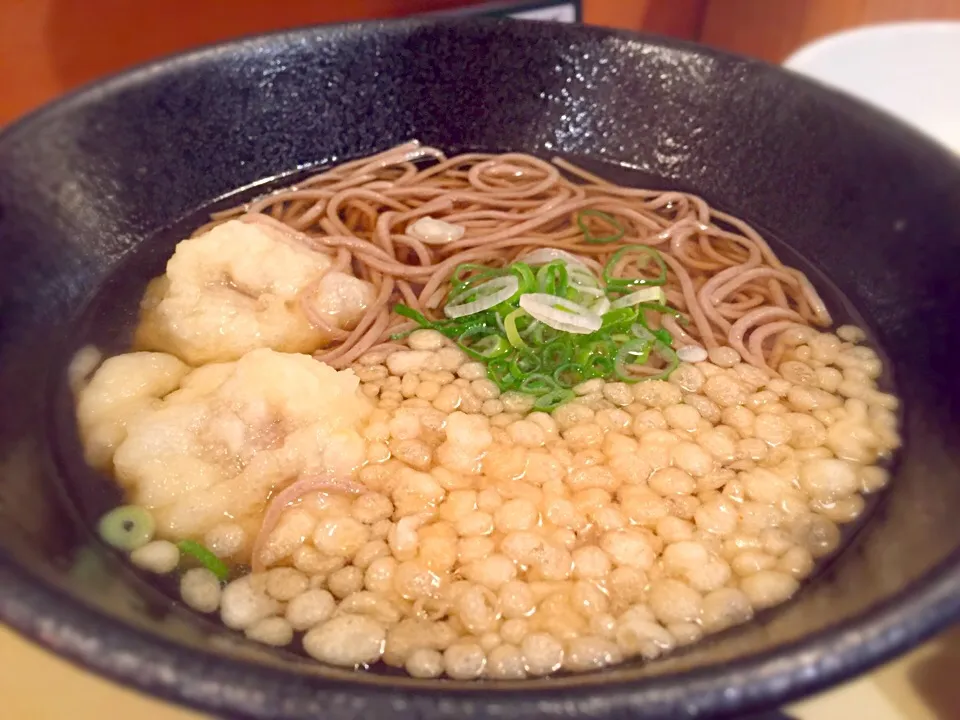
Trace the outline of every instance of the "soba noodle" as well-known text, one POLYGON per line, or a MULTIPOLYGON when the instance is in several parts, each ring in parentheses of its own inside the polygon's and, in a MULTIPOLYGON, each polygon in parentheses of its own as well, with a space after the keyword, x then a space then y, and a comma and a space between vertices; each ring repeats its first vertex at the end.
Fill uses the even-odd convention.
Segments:
POLYGON ((772 374, 770 360, 779 334, 797 326, 829 326, 832 320, 821 298, 803 273, 783 265, 762 236, 745 222, 713 208, 694 194, 618 187, 558 157, 549 163, 527 154, 464 154, 448 158, 439 150, 411 142, 368 158, 343 164, 243 206, 219 213, 195 235, 231 218, 284 230, 293 240, 335 257, 334 270, 351 266, 357 276, 370 281, 376 289, 376 299, 358 325, 350 331, 338 330, 305 308, 312 321, 335 337, 335 343, 314 356, 336 368, 345 368, 363 354, 389 343, 390 337, 415 325, 390 311, 398 300, 428 315, 444 304, 453 270, 462 263, 479 262, 499 268, 538 248, 557 248, 604 264, 618 247, 587 242, 571 218, 585 210, 597 210, 616 218, 627 231, 618 245, 633 243, 656 247, 669 267, 666 297, 672 306, 689 315, 692 322, 686 330, 667 320, 672 335, 688 345, 700 345, 709 351, 725 345, 734 348, 751 364, 772 374), (430 246, 404 232, 413 221, 427 216, 464 227, 463 237, 448 244, 430 246))

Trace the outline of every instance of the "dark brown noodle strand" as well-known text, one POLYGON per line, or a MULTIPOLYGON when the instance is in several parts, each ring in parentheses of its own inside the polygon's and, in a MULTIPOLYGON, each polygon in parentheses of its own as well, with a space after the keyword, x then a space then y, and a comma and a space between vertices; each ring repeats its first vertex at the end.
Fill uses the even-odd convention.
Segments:
POLYGON ((281 230, 289 240, 336 258, 332 268, 352 271, 374 284, 375 298, 357 326, 347 331, 334 328, 310 306, 316 282, 305 290, 302 304, 309 320, 333 337, 332 344, 314 355, 335 367, 344 368, 366 353, 386 351, 398 345, 389 341, 392 334, 411 329, 410 322, 391 313, 398 301, 438 317, 453 269, 465 261, 501 267, 538 248, 556 248, 579 255, 597 273, 613 252, 627 243, 657 247, 669 268, 665 290, 669 303, 689 316, 690 324, 682 327, 668 316, 661 321, 674 337, 676 346, 734 347, 748 363, 772 373, 786 346, 796 343, 796 328, 831 325, 830 315, 809 280, 798 270, 784 266, 760 234, 743 221, 713 208, 700 197, 686 193, 620 187, 560 158, 549 162, 517 152, 498 155, 471 153, 448 158, 439 150, 410 142, 377 154, 344 163, 242 206, 216 213, 198 233, 230 218, 281 230), (624 228, 624 237, 611 244, 588 244, 578 226, 576 214, 589 208, 612 216, 624 228), (446 244, 429 244, 406 233, 410 225, 426 215, 464 228, 463 237, 446 244))

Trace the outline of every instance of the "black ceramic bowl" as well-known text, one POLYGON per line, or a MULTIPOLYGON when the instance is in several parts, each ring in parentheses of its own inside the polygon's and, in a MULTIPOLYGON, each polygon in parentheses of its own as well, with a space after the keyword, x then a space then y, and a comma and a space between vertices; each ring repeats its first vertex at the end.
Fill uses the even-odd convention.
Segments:
POLYGON ((91 86, 13 125, 0 136, 0 618, 36 641, 98 672, 152 693, 226 715, 265 718, 496 717, 571 716, 657 718, 732 716, 784 702, 864 670, 919 642, 955 617, 960 606, 960 443, 958 437, 960 337, 960 167, 946 153, 891 120, 776 68, 687 44, 591 28, 503 22, 406 23, 311 29, 238 42, 176 57, 91 86), (629 663, 600 673, 512 684, 430 681, 330 669, 257 646, 177 607, 94 542, 66 480, 74 470, 54 428, 70 421, 67 409, 54 403, 79 308, 126 252, 219 195, 297 167, 364 155, 411 138, 446 148, 559 153, 632 166, 668 186, 687 188, 773 232, 822 269, 864 314, 892 361, 903 402, 905 443, 893 481, 869 522, 830 568, 789 603, 754 622, 652 664, 629 663))

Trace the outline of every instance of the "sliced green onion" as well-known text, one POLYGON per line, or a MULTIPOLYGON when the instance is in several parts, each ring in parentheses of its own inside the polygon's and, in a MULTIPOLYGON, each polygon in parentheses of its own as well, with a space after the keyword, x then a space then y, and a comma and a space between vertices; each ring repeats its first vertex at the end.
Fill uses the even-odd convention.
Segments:
POLYGON ((628 366, 645 364, 654 345, 653 337, 649 339, 635 339, 627 342, 619 349, 615 361, 615 374, 619 379, 630 382, 635 382, 641 379, 631 373, 628 366))
POLYGON ((641 322, 637 322, 631 328, 632 334, 639 340, 645 343, 650 344, 654 343, 657 339, 653 332, 641 322))
POLYGON ((567 266, 568 275, 570 284, 580 289, 587 288, 600 288, 600 281, 589 268, 583 265, 572 264, 567 266))
POLYGON ((432 329, 435 323, 418 311, 402 303, 399 303, 394 306, 394 312, 402 316, 413 320, 423 327, 432 329))
POLYGON ((539 345, 545 345, 550 343, 559 338, 569 338, 571 334, 565 333, 550 326, 543 322, 537 321, 537 325, 533 330, 530 336, 535 343, 539 345))
POLYGON ((526 328, 518 327, 518 332, 524 340, 528 340, 534 336, 538 330, 538 327, 543 326, 540 322, 532 318, 526 328))
POLYGON ((612 309, 603 315, 601 329, 610 331, 617 329, 629 330, 630 326, 636 322, 638 317, 638 309, 634 307, 626 307, 622 308, 612 309))
POLYGON ((530 317, 526 311, 522 309, 517 309, 510 313, 505 317, 503 322, 505 334, 509 342, 514 348, 523 349, 528 349, 529 347, 522 337, 517 327, 517 321, 523 318, 530 317))
POLYGON ((564 296, 565 298, 583 306, 601 316, 608 310, 610 304, 605 291, 599 288, 569 285, 564 296), (600 306, 600 310, 596 309, 599 303, 604 303, 600 306))
POLYGON ((591 357, 598 355, 600 356, 615 357, 618 350, 616 343, 610 339, 598 339, 585 345, 578 349, 576 356, 576 361, 584 365, 588 363, 591 357))
POLYGON ((111 582, 111 570, 106 561, 106 556, 101 549, 92 545, 87 545, 77 549, 70 567, 67 571, 69 576, 84 583, 88 587, 105 587, 111 582))
POLYGON ((155 521, 151 513, 143 507, 132 505, 123 505, 115 508, 104 515, 98 523, 98 532, 101 538, 110 545, 122 551, 130 552, 149 543, 153 538, 156 528, 155 521))
POLYGON ((509 342, 502 336, 490 330, 488 326, 479 326, 465 330, 457 339, 458 344, 469 356, 479 360, 489 360, 508 354, 511 348, 509 342))
POLYGON ((411 329, 405 331, 394 333, 389 336, 391 340, 402 340, 407 338, 415 329, 411 329))
POLYGON ((632 333, 638 338, 647 342, 656 341, 668 346, 672 344, 673 339, 668 330, 662 328, 654 329, 648 328, 641 317, 640 321, 631 327, 632 333))
POLYGON ((592 244, 606 244, 618 241, 624 236, 626 231, 622 224, 614 217, 607 213, 593 209, 585 209, 576 214, 576 221, 579 228, 583 233, 585 242, 592 244), (598 218, 611 227, 613 232, 608 235, 595 236, 587 224, 587 218, 591 217, 598 218))
POLYGON ((627 343, 623 346, 618 354, 615 371, 619 378, 628 382, 635 382, 665 379, 677 368, 680 362, 675 351, 669 346, 657 341, 651 344, 638 339, 627 343), (667 365, 659 372, 648 376, 637 376, 630 373, 627 366, 631 364, 642 364, 647 361, 651 350, 661 357, 667 365))
POLYGON ((542 373, 535 373, 526 377, 520 384, 519 388, 521 392, 525 392, 529 394, 540 395, 551 391, 557 389, 557 384, 554 379, 542 373))
POLYGON ((605 315, 611 309, 611 301, 605 296, 600 298, 592 305, 588 308, 593 312, 601 316, 605 315))
POLYGON ((615 373, 616 365, 615 357, 596 355, 589 359, 585 365, 586 375, 591 378, 603 378, 615 373))
POLYGON ((649 310, 663 314, 671 315, 676 318, 681 325, 689 325, 690 321, 686 315, 675 309, 663 303, 643 302, 637 306, 642 310, 649 310))
POLYGON ((568 339, 561 338, 552 341, 545 346, 541 353, 541 359, 543 364, 549 367, 557 367, 570 361, 573 352, 572 345, 568 339))
POLYGON ((555 261, 543 266, 538 270, 536 275, 538 288, 540 292, 561 297, 565 297, 568 289, 568 274, 565 264, 561 261, 555 261))
POLYGON ((487 365, 487 372, 488 378, 494 382, 502 392, 504 391, 516 388, 519 384, 519 379, 514 376, 511 372, 510 361, 502 358, 491 360, 487 365))
POLYGON ((542 362, 539 357, 530 352, 520 352, 511 360, 510 371, 516 378, 521 379, 539 371, 542 366, 542 362))
POLYGON ((484 281, 507 274, 506 270, 477 264, 463 263, 455 268, 451 278, 451 283, 457 291, 476 285, 484 281), (466 273, 474 272, 476 274, 466 278, 461 277, 466 273))
MULTIPOLYGON (((568 399, 571 387, 590 378, 620 378, 633 383, 643 379, 636 366, 646 363, 654 350, 668 366, 653 377, 664 377, 677 363, 671 335, 664 328, 651 329, 644 312, 670 314, 687 323, 683 314, 668 306, 661 285, 666 282, 667 266, 661 254, 646 245, 627 245, 611 254, 600 279, 590 269, 589 260, 553 248, 542 248, 502 269, 464 262, 454 270, 443 319, 435 320, 407 305, 396 305, 397 314, 412 319, 418 326, 434 329, 455 341, 471 358, 485 362, 488 376, 502 391, 517 390, 540 397, 550 395, 539 407, 555 407, 568 399), (636 278, 615 275, 618 265, 628 269, 636 278), (658 270, 657 277, 645 276, 658 270)), ((587 242, 609 242, 625 234, 619 220, 609 214, 591 209, 576 215, 587 242), (599 237, 595 229, 605 224, 617 232, 613 235, 599 237)), ((399 339, 409 333, 395 333, 399 339)))
MULTIPOLYGON (((630 288, 645 286, 656 286, 665 284, 667 277, 667 266, 659 252, 652 248, 644 245, 628 245, 615 252, 610 258, 603 269, 603 278, 609 290, 625 292, 630 288), (637 254, 648 261, 652 261, 659 268, 659 275, 654 278, 626 278, 613 276, 614 269, 623 257, 628 254, 637 254)), ((644 262, 643 267, 648 263, 644 262)))
POLYGON ((198 561, 206 568, 212 572, 221 582, 225 582, 229 577, 230 572, 228 566, 210 550, 198 542, 191 540, 184 540, 177 543, 177 545, 183 555, 191 556, 198 561))
MULTIPOLYGON (((492 309, 491 312, 492 318, 498 329, 501 334, 506 335, 506 331, 504 323, 504 319, 496 309, 492 309)), ((476 320, 481 321, 485 318, 485 313, 477 316, 474 316, 476 320)), ((511 307, 508 304, 507 307, 511 307)))
POLYGON ((534 409, 541 411, 550 411, 571 400, 576 396, 570 389, 558 388, 541 395, 534 401, 534 409))
POLYGON ((653 334, 661 344, 668 346, 672 344, 673 339, 671 335, 667 330, 663 328, 651 330, 653 334))
POLYGON ((669 346, 658 342, 653 350, 666 362, 666 365, 660 373, 642 379, 645 381, 665 379, 679 366, 680 361, 675 351, 669 346))
MULTIPOLYGON (((403 304, 398 304, 393 308, 397 314, 415 321, 422 327, 434 329, 450 338, 455 339, 466 330, 487 324, 480 318, 472 316, 455 320, 431 320, 418 311, 403 304)), ((397 335, 403 336, 404 332, 397 335)))
POLYGON ((553 377, 556 382, 561 388, 568 389, 573 387, 588 379, 588 371, 581 365, 576 363, 568 362, 558 367, 553 373, 553 377))
POLYGON ((490 335, 476 342, 471 349, 475 353, 486 359, 492 359, 507 354, 510 350, 509 344, 504 337, 497 335, 490 335))
POLYGON ((563 298, 543 293, 529 293, 520 297, 520 306, 536 319, 557 330, 577 334, 588 334, 599 329, 602 324, 602 318, 581 305, 574 303, 563 298))
POLYGON ((448 299, 444 309, 444 314, 448 317, 454 319, 476 314, 492 308, 515 297, 519 290, 519 281, 516 276, 510 275, 496 277, 478 285, 467 288, 448 299))
POLYGON ((666 297, 662 287, 646 287, 623 296, 611 303, 610 309, 615 309, 637 305, 642 303, 663 304, 666 302, 666 297))
POLYGON ((508 269, 512 274, 516 275, 519 281, 519 293, 533 292, 536 288, 536 277, 530 265, 524 262, 514 262, 508 269))

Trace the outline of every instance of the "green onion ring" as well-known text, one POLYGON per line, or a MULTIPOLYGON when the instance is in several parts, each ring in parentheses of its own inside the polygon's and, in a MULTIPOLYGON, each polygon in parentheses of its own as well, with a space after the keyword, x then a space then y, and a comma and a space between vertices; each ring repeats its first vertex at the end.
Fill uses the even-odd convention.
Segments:
POLYGON ((229 577, 230 572, 228 566, 210 550, 198 542, 191 540, 184 540, 177 543, 177 546, 183 555, 187 555, 193 557, 214 574, 221 582, 225 582, 229 577))
POLYGON ((615 357, 596 355, 589 359, 585 366, 588 378, 604 378, 615 373, 616 367, 615 357))
POLYGON ((491 330, 489 326, 483 325, 469 328, 457 337, 457 343, 468 355, 477 360, 488 360, 500 357, 510 352, 510 345, 506 338, 491 330), (477 340, 472 340, 476 336, 480 336, 477 340))
POLYGON ((572 344, 566 339, 561 338, 551 342, 544 346, 541 352, 541 359, 544 365, 549 366, 559 366, 570 361, 572 357, 572 344))
POLYGON ((576 221, 579 228, 584 233, 584 241, 591 244, 606 244, 618 241, 625 235, 626 231, 622 224, 613 216, 600 210, 590 209, 585 209, 576 214, 576 221), (586 220, 589 217, 594 217, 599 219, 611 226, 615 230, 612 234, 600 236, 595 236, 587 225, 586 220))
POLYGON ((667 266, 659 252, 649 246, 641 245, 628 245, 615 252, 610 258, 604 267, 602 275, 609 291, 623 292, 641 286, 656 286, 665 284, 667 279, 667 266), (658 266, 660 273, 656 278, 626 278, 616 277, 611 275, 619 261, 628 253, 638 254, 652 261, 658 266))
POLYGON ((536 275, 539 291, 545 293, 562 297, 566 296, 569 285, 569 278, 566 266, 562 261, 552 261, 538 270, 536 275))
POLYGON ((451 277, 451 283, 458 292, 462 291, 481 282, 497 277, 508 274, 508 271, 501 268, 492 268, 488 266, 469 263, 463 263, 455 268, 451 277), (461 279, 461 273, 477 271, 477 274, 465 279, 461 279))
POLYGON ((557 389, 557 383, 550 377, 542 373, 535 373, 526 377, 520 384, 519 388, 521 392, 536 395, 541 395, 551 391, 557 389))
POLYGON ((690 322, 689 318, 683 313, 666 305, 659 303, 641 303, 636 306, 642 310, 649 310, 663 314, 673 315, 681 325, 687 326, 690 322))
POLYGON ((537 286, 536 282, 536 278, 532 269, 529 265, 523 262, 516 262, 509 266, 508 270, 517 276, 520 284, 520 293, 534 292, 537 286))
POLYGON ((655 351, 667 364, 665 368, 659 374, 645 378, 645 381, 665 379, 679 366, 680 361, 675 351, 669 345, 658 343, 655 347, 655 351))
POLYGON ((584 367, 576 363, 568 362, 557 367, 553 374, 554 381, 563 389, 569 389, 588 379, 588 374, 584 367), (573 379, 568 379, 567 374, 574 374, 573 379))
POLYGON ((522 337, 517 327, 517 320, 530 316, 524 309, 517 309, 507 315, 503 320, 504 332, 508 340, 513 347, 519 349, 529 349, 529 347, 522 337))
POLYGON ((399 315, 413 320, 423 327, 428 328, 433 328, 435 323, 427 318, 420 312, 402 303, 399 303, 394 306, 393 311, 399 315))
POLYGON ((498 358, 491 361, 487 364, 487 372, 488 378, 496 384, 501 391, 504 391, 516 388, 520 381, 510 372, 510 362, 502 358, 498 358))
POLYGON ((627 366, 644 364, 649 359, 649 355, 655 343, 650 340, 635 339, 627 342, 619 350, 615 362, 615 374, 621 380, 628 382, 636 382, 640 379, 630 373, 627 366))
POLYGON ((548 412, 573 399, 576 395, 568 389, 558 388, 538 397, 534 403, 534 409, 548 412))
POLYGON ((98 524, 98 532, 101 538, 110 545, 120 550, 130 552, 147 544, 153 539, 156 527, 152 514, 145 508, 135 505, 124 505, 112 509, 101 518, 98 524))
POLYGON ((519 379, 526 377, 531 374, 540 371, 542 364, 541 358, 531 352, 524 352, 522 351, 515 354, 510 365, 510 372, 519 379))

